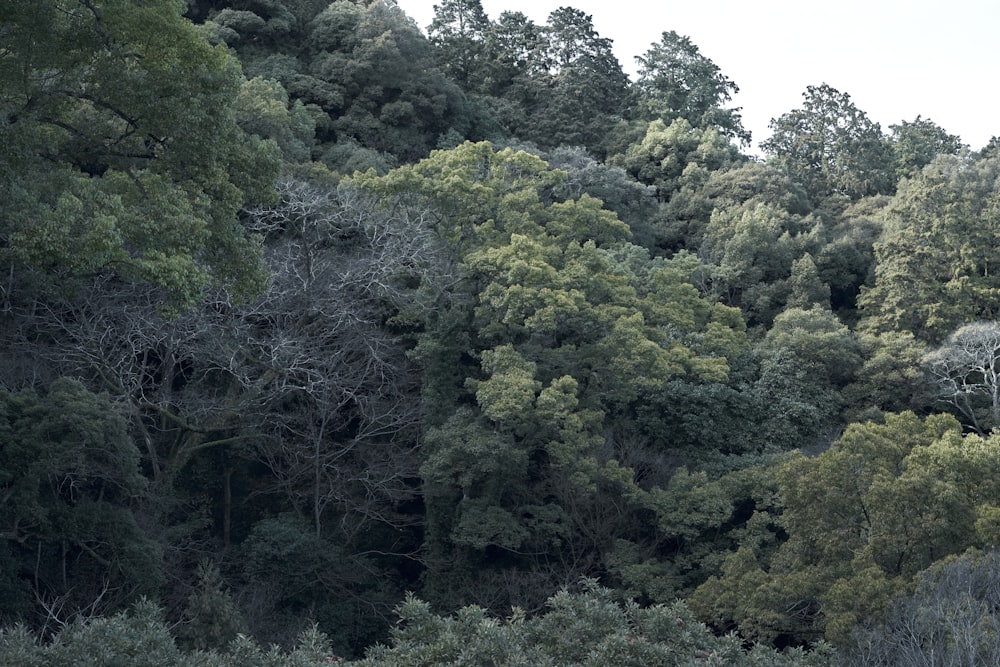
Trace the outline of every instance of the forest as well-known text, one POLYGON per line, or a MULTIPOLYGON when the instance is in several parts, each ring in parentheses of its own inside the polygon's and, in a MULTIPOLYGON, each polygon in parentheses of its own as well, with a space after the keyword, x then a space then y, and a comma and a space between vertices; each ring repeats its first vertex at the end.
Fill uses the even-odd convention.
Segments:
POLYGON ((802 104, 771 120, 769 138, 750 137, 732 100, 739 88, 690 39, 665 27, 630 79, 586 13, 563 6, 541 25, 514 11, 490 20, 477 0, 439 0, 432 25, 419 27, 391 0, 0 0, 0 524, 0 664, 32 666, 583 665, 1000 665, 1000 143, 972 147, 922 115, 882 129, 843 92, 819 81, 802 92, 802 104))

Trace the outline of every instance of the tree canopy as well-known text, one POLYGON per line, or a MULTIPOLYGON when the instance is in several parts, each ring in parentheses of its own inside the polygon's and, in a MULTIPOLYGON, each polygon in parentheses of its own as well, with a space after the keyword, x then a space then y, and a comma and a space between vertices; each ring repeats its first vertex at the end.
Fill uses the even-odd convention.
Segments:
POLYGON ((930 660, 996 662, 990 579, 1000 536, 997 232, 1000 199, 998 141, 977 152, 923 115, 881 128, 845 93, 824 84, 807 87, 801 106, 773 119, 763 158, 750 155, 735 83, 691 39, 664 25, 630 80, 592 15, 563 6, 538 23, 516 11, 488 17, 480 0, 441 0, 425 33, 391 0, 0 0, 0 564, 0 664, 53 665, 753 664, 757 665, 923 664, 930 660))
POLYGON ((181 15, 182 3, 51 2, 4 4, 4 33, 8 38, 0 68, 3 156, 0 169, 5 207, 0 219, 4 264, 23 283, 72 280, 101 271, 162 287, 176 304, 192 305, 210 285, 218 285, 249 296, 260 292, 266 280, 258 246, 240 225, 236 215, 243 205, 270 199, 278 164, 275 147, 244 133, 237 124, 233 107, 240 88, 240 64, 222 49, 210 47, 181 15))

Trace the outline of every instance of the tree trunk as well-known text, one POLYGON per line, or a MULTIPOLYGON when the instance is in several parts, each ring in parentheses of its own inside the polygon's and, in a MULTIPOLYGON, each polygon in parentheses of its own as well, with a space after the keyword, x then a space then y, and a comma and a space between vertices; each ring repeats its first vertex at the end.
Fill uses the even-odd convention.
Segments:
POLYGON ((231 544, 231 520, 232 504, 231 481, 233 470, 232 466, 227 464, 225 467, 223 475, 223 533, 224 549, 228 551, 231 544))

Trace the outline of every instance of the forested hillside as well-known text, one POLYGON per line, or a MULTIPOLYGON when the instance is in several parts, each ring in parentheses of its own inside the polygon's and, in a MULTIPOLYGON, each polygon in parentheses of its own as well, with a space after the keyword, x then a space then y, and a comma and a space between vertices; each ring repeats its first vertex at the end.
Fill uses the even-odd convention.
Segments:
POLYGON ((0 663, 23 665, 315 665, 354 659, 360 665, 857 665, 998 664, 1000 653, 996 546, 1000 540, 1000 168, 1000 138, 975 148, 922 115, 882 129, 843 92, 818 81, 803 92, 801 105, 772 120, 770 137, 751 137, 731 99, 739 88, 696 45, 666 25, 631 81, 587 14, 564 6, 540 25, 513 11, 490 20, 477 0, 441 0, 425 33, 390 0, 0 0, 0 545, 0 663))

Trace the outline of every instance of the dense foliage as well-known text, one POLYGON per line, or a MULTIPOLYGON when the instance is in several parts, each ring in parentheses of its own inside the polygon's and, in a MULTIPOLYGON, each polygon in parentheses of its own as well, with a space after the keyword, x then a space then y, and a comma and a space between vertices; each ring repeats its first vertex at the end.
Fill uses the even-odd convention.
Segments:
POLYGON ((731 101, 738 88, 689 38, 669 30, 640 57, 632 82, 587 14, 564 6, 539 25, 515 11, 488 18, 478 0, 442 0, 425 35, 391 0, 0 1, 0 276, 0 663, 31 665, 314 665, 353 659, 360 665, 989 664, 996 662, 995 548, 1000 540, 1000 157, 997 138, 978 153, 921 115, 882 130, 844 93, 822 83, 806 89, 802 106, 773 119, 763 161, 744 154, 751 139, 731 101))

